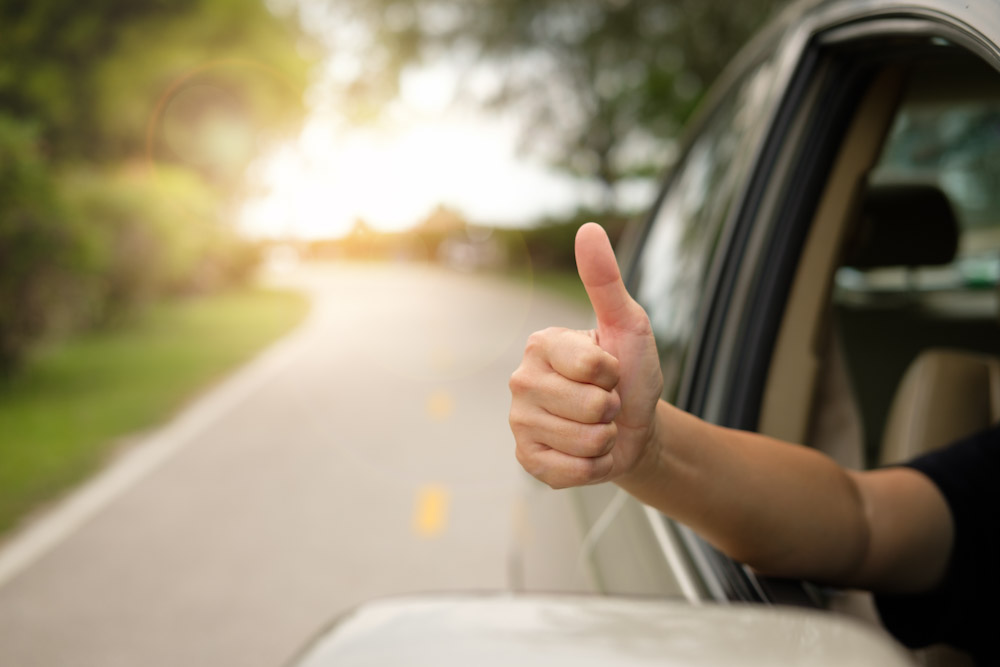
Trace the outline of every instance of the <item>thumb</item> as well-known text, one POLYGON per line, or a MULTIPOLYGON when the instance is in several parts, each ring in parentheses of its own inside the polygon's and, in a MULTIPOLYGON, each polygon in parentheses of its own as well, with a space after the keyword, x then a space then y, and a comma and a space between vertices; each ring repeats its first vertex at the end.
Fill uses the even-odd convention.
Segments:
POLYGON ((598 224, 591 222, 583 225, 577 232, 575 244, 575 252, 578 271, 595 313, 599 327, 631 328, 637 316, 642 317, 633 306, 637 305, 628 293, 622 279, 610 241, 604 229, 598 224))

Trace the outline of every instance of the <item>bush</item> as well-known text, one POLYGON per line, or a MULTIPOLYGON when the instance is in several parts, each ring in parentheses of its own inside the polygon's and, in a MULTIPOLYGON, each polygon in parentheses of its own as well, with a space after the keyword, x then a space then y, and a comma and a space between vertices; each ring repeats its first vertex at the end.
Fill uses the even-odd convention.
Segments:
POLYGON ((80 306, 88 302, 92 294, 92 284, 80 276, 85 273, 92 248, 79 228, 67 223, 65 211, 38 145, 36 129, 31 125, 0 115, 0 374, 7 375, 20 364, 32 343, 51 331, 72 329, 80 319, 80 306))
POLYGON ((154 170, 141 163, 111 172, 81 171, 68 176, 64 183, 64 195, 78 224, 86 228, 96 241, 101 288, 101 307, 94 321, 99 324, 116 320, 153 299, 165 296, 207 292, 248 280, 258 261, 256 250, 222 222, 222 203, 217 193, 191 172, 179 168, 154 170))
POLYGON ((511 250, 523 243, 527 248, 527 257, 534 269, 553 271, 576 272, 575 253, 575 235, 580 226, 589 221, 597 221, 606 229, 613 243, 617 242, 626 223, 623 217, 604 215, 586 209, 582 209, 563 219, 547 219, 540 222, 537 226, 523 230, 498 230, 498 238, 505 244, 509 257, 524 257, 523 253, 511 250))
POLYGON ((184 294, 203 293, 246 282, 259 262, 258 248, 239 238, 222 220, 224 211, 221 197, 193 173, 179 168, 152 170, 144 164, 108 171, 78 169, 55 176, 43 156, 33 126, 0 115, 0 375, 8 375, 20 364, 30 348, 46 336, 116 322, 152 299, 184 294))

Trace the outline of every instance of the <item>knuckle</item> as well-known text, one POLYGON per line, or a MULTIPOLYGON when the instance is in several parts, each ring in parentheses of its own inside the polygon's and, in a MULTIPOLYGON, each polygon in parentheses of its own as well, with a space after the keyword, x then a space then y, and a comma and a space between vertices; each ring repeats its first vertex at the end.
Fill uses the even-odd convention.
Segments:
POLYGON ((589 485, 601 482, 607 479, 611 472, 612 462, 610 456, 604 456, 596 458, 572 457, 553 467, 525 456, 519 461, 527 472, 554 490, 558 490, 589 485))
POLYGON ((620 363, 618 359, 611 355, 607 355, 606 360, 606 367, 608 374, 612 377, 615 384, 617 384, 620 378, 620 363))
POLYGON ((586 459, 573 459, 560 470, 558 475, 553 475, 551 480, 546 481, 552 489, 563 489, 577 487, 587 484, 588 472, 589 465, 586 459))
POLYGON ((589 392, 581 401, 582 410, 589 423, 601 423, 610 421, 617 414, 619 407, 619 400, 615 392, 610 392, 598 389, 589 392))
POLYGON ((523 410, 518 409, 517 405, 512 405, 511 409, 508 416, 508 422, 516 437, 518 432, 530 426, 523 410))
POLYGON ((525 468, 530 475, 536 479, 548 485, 552 488, 559 488, 553 484, 558 483, 558 478, 553 477, 545 466, 539 465, 535 465, 531 467, 525 468))
POLYGON ((595 425, 588 430, 581 444, 584 446, 587 456, 591 458, 601 456, 608 452, 613 446, 616 440, 617 430, 616 426, 612 423, 606 424, 595 425))
POLYGON ((607 480, 611 474, 613 469, 613 459, 609 456, 602 456, 592 460, 591 475, 589 483, 593 484, 602 482, 607 480))
POLYGON ((529 388, 530 383, 527 377, 527 374, 523 367, 520 367, 511 374, 508 384, 510 391, 515 394, 524 392, 529 388))
POLYGON ((528 456, 527 456, 522 448, 519 443, 515 448, 515 457, 518 463, 526 470, 528 470, 529 466, 528 456))
POLYGON ((611 450, 617 442, 618 428, 616 424, 613 422, 606 425, 606 437, 604 450, 602 454, 612 451, 611 450))
POLYGON ((582 379, 592 379, 600 372, 601 368, 602 360, 596 349, 592 349, 581 352, 574 360, 576 376, 582 379))
POLYGON ((526 472, 539 480, 544 481, 545 471, 545 466, 540 463, 537 459, 520 446, 515 449, 515 457, 517 461, 526 472))
POLYGON ((607 411, 606 416, 611 420, 618 416, 622 408, 622 401, 618 391, 611 391, 609 395, 606 407, 607 411))
POLYGON ((541 481, 546 483, 552 490, 559 490, 571 487, 573 484, 562 478, 557 477, 553 478, 545 479, 538 477, 541 481))
POLYGON ((599 458, 586 458, 578 459, 575 463, 575 468, 572 472, 572 486, 581 486, 595 483, 604 480, 610 471, 610 468, 604 457, 599 458))
POLYGON ((594 423, 601 421, 607 409, 607 398, 601 391, 588 391, 580 402, 583 415, 589 422, 594 423))
POLYGON ((558 330, 554 327, 550 327, 539 331, 536 331, 529 335, 527 340, 525 349, 527 354, 533 354, 545 349, 548 347, 549 342, 558 330))

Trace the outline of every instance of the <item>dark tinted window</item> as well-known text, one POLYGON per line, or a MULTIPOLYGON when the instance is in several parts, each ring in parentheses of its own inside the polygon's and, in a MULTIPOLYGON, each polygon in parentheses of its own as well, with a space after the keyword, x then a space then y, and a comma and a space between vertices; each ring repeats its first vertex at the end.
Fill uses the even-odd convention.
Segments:
MULTIPOLYGON (((943 59, 915 65, 906 95, 878 164, 870 176, 870 187, 905 184, 927 184, 940 190, 950 204, 959 227, 959 247, 954 260, 946 266, 879 267, 865 272, 844 267, 837 275, 838 299, 883 304, 886 298, 928 304, 934 293, 946 291, 966 293, 986 287, 991 293, 1000 280, 1000 80, 990 66, 972 61, 958 63, 943 59)), ((995 305, 992 293, 976 300, 979 311, 993 312, 995 305)), ((971 299, 953 294, 948 299, 963 298, 963 305, 971 299)))
POLYGON ((682 368, 703 306, 710 269, 725 221, 744 180, 769 100, 772 67, 766 62, 745 75, 720 101, 676 168, 636 260, 636 267, 631 286, 633 294, 648 312, 658 345, 664 374, 664 397, 675 401, 682 368))
POLYGON ((878 463, 884 428, 895 393, 907 368, 922 351, 932 348, 958 349, 1000 355, 1000 333, 997 326, 1000 274, 1000 77, 992 67, 953 47, 943 47, 932 57, 917 58, 909 64, 906 90, 877 164, 870 172, 856 228, 846 244, 845 264, 837 271, 833 300, 836 326, 863 424, 868 465, 878 463), (931 192, 943 205, 919 193, 931 192))

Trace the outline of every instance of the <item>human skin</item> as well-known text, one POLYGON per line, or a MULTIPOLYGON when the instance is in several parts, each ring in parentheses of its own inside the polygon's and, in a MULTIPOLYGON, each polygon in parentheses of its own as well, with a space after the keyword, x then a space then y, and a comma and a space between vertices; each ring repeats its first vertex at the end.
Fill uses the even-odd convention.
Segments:
POLYGON ((578 269, 596 315, 597 329, 589 331, 549 328, 529 337, 521 364, 511 377, 510 426, 515 437, 517 459, 530 474, 557 489, 612 481, 646 504, 693 528, 721 551, 763 573, 881 591, 912 592, 928 590, 941 580, 948 564, 954 528, 947 504, 935 485, 921 473, 905 467, 862 472, 847 470, 817 451, 757 434, 712 425, 660 399, 663 384, 657 350, 647 314, 625 289, 609 240, 601 227, 590 222, 579 229, 575 246, 578 269))

